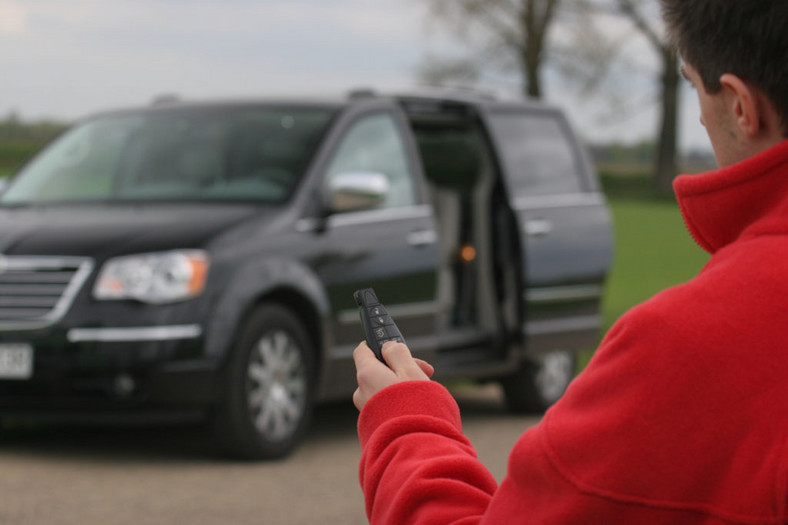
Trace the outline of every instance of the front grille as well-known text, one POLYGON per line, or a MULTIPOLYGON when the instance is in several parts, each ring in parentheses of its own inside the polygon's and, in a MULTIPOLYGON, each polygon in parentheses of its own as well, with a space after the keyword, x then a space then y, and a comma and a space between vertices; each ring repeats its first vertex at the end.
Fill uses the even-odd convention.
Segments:
POLYGON ((91 259, 72 257, 15 256, 0 256, 0 330, 35 329, 45 327, 58 321, 69 308, 76 294, 90 274, 93 264, 91 259))

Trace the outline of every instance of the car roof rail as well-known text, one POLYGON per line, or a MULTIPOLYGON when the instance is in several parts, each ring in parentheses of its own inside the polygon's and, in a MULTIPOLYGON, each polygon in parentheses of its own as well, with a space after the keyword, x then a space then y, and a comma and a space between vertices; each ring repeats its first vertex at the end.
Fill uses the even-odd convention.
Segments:
POLYGON ((469 97, 473 97, 486 100, 494 101, 501 100, 499 94, 493 89, 475 85, 457 84, 437 84, 422 83, 417 85, 417 89, 429 93, 431 92, 437 95, 444 94, 447 96, 469 97))
POLYGON ((161 94, 154 97, 151 102, 150 106, 158 106, 177 103, 181 101, 180 97, 176 94, 170 93, 161 94))
POLYGON ((347 97, 350 100, 360 99, 371 98, 378 96, 377 92, 371 88, 357 88, 349 91, 347 97))

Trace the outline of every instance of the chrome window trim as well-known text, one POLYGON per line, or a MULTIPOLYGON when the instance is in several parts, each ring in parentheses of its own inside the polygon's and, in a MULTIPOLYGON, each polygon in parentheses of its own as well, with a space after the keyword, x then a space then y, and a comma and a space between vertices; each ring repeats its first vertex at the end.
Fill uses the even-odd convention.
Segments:
POLYGON ((0 331, 21 330, 34 330, 48 327, 59 321, 66 314, 77 294, 93 270, 94 263, 92 259, 79 257, 35 256, 0 256, 0 274, 6 270, 21 270, 42 268, 47 269, 66 267, 76 268, 75 272, 53 309, 43 316, 34 320, 17 320, 0 321, 0 331))
POLYGON ((162 341, 199 338, 202 334, 202 329, 201 325, 178 325, 145 327, 77 328, 69 330, 67 334, 68 341, 73 343, 82 342, 121 342, 162 341))
MULTIPOLYGON (((389 208, 338 213, 329 217, 328 222, 331 227, 339 227, 363 224, 374 223, 416 218, 424 218, 432 216, 432 210, 431 206, 424 204, 417 205, 389 208)), ((296 222, 295 227, 296 231, 303 232, 313 232, 320 220, 316 218, 302 218, 296 222)))
POLYGON ((593 206, 603 205, 606 201, 604 193, 600 192, 578 192, 574 193, 568 193, 537 195, 521 196, 515 197, 513 204, 513 208, 518 211, 534 209, 544 209, 570 207, 593 206))

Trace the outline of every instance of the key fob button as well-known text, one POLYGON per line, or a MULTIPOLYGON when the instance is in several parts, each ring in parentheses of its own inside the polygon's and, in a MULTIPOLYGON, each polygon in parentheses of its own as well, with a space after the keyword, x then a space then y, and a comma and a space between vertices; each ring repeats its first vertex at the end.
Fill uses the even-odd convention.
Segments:
POLYGON ((372 319, 373 323, 377 326, 383 326, 393 324, 393 322, 389 316, 380 316, 378 317, 373 317, 372 319))
POLYGON ((387 342, 392 341, 401 343, 405 342, 393 319, 389 315, 385 307, 380 302, 372 289, 363 289, 355 291, 353 296, 356 303, 359 307, 359 312, 367 343, 378 359, 382 361, 381 348, 387 342))
POLYGON ((393 337, 385 339, 379 341, 381 348, 385 343, 389 342, 393 342, 404 343, 404 339, 402 337, 398 336, 399 337, 393 337))
POLYGON ((386 316, 388 315, 386 309, 381 305, 377 305, 372 307, 368 308, 369 314, 372 317, 377 317, 386 316))

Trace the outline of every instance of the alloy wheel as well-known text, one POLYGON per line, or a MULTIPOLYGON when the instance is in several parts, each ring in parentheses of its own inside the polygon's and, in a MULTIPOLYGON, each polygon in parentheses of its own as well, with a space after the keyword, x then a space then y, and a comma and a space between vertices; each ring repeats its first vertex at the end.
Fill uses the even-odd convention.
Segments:
POLYGON ((266 333, 262 336, 250 353, 247 371, 247 400, 250 419, 254 427, 262 436, 271 441, 282 441, 288 439, 297 429, 303 417, 307 401, 307 373, 301 349, 295 339, 282 329, 266 333))

